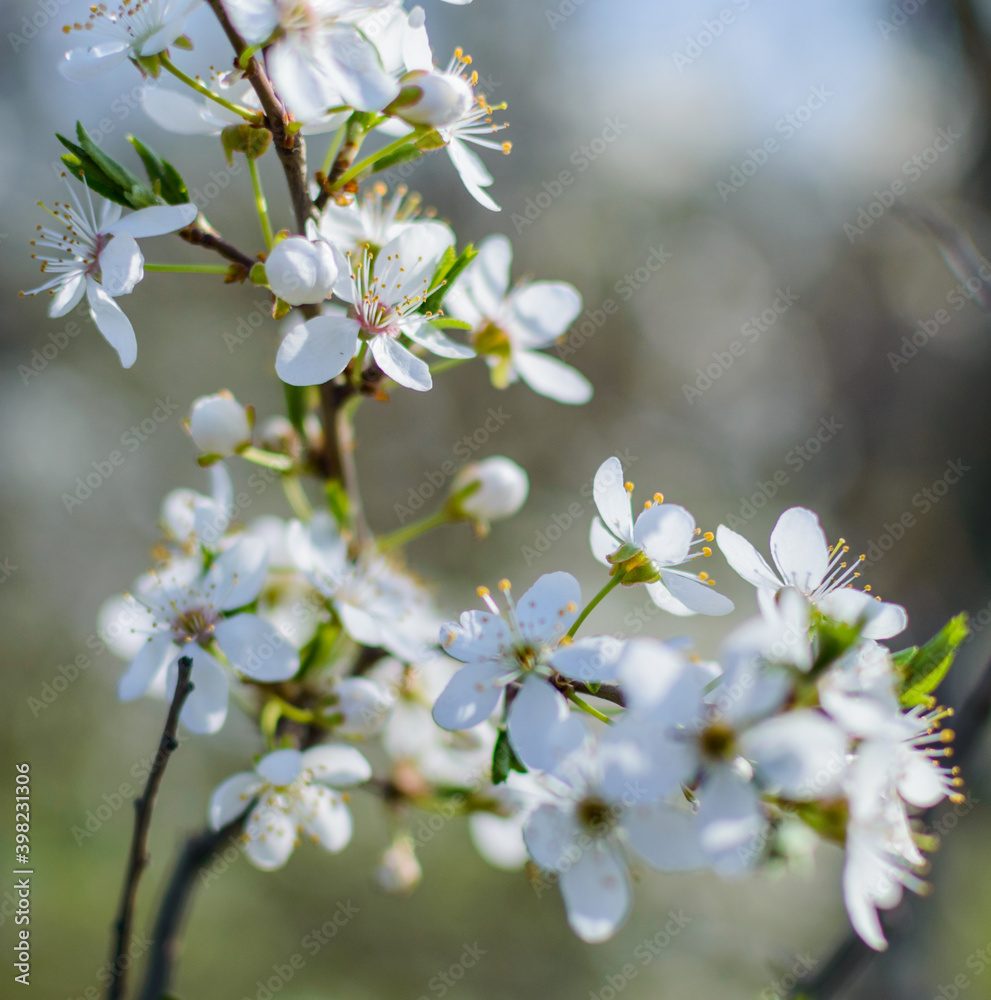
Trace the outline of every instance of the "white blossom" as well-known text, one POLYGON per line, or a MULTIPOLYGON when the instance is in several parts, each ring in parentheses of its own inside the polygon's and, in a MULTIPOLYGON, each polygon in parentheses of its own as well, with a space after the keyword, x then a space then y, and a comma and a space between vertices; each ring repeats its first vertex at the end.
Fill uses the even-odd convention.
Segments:
POLYGON ((199 397, 192 405, 189 420, 189 433, 197 447, 207 456, 227 457, 244 449, 251 442, 251 423, 247 409, 227 390, 212 395, 199 397))

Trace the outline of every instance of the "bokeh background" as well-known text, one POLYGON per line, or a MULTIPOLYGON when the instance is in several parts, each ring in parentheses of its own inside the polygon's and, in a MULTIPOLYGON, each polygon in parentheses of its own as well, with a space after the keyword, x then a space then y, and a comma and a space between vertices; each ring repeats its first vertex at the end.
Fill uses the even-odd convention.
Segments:
MULTIPOLYGON (((602 459, 620 453, 639 488, 688 505, 706 528, 733 517, 762 546, 779 511, 798 502, 818 510, 830 535, 880 555, 870 574, 876 591, 909 607, 909 641, 924 640, 959 609, 990 620, 991 322, 959 286, 967 271, 946 266, 973 245, 991 254, 991 5, 937 0, 667 0, 479 0, 464 8, 427 0, 428 23, 439 58, 460 43, 473 55, 491 101, 508 103, 513 155, 490 157, 501 214, 489 214, 469 199, 444 155, 417 164, 404 178, 467 240, 502 231, 515 243, 514 275, 568 279, 582 291, 587 311, 570 333, 566 358, 594 380, 597 395, 586 408, 561 407, 518 386, 498 394, 479 363, 441 376, 430 394, 402 393, 359 414, 359 465, 371 523, 384 532, 398 525, 394 508, 499 406, 508 417, 477 454, 507 454, 529 469, 533 493, 521 514, 479 543, 465 527, 416 543, 410 557, 420 571, 441 581, 437 599, 453 614, 472 604, 475 585, 508 575, 520 586, 552 568, 573 571, 591 594, 599 572, 587 549, 588 483, 602 459), (582 511, 536 560, 530 552, 577 500, 582 511), (937 220, 943 251, 919 216, 937 220), (965 468, 953 485, 945 478, 950 462, 965 468), (902 538, 888 529, 910 513, 902 538)), ((26 244, 43 216, 34 201, 59 199, 57 130, 69 134, 78 117, 125 161, 128 131, 166 152, 200 192, 224 166, 218 141, 164 134, 136 107, 137 72, 125 66, 84 88, 67 84, 54 69, 66 43, 59 27, 86 13, 78 0, 4 0, 0 13, 0 249, 2 570, 2 856, 9 857, 14 761, 30 761, 33 775, 33 991, 52 1000, 97 995, 130 832, 131 806, 122 805, 88 838, 73 834, 94 810, 135 792, 131 767, 151 753, 162 716, 159 703, 118 704, 114 687, 123 665, 91 644, 97 608, 147 566, 160 499, 174 486, 206 487, 180 419, 195 396, 227 386, 265 417, 283 403, 272 365, 278 334, 271 320, 231 350, 225 340, 262 297, 209 276, 149 276, 123 304, 139 335, 138 363, 127 373, 87 319, 52 357, 35 357, 67 322, 47 319, 44 301, 16 296, 39 281, 26 244), (61 498, 154 409, 158 398, 178 406, 85 502, 69 511, 61 498), (82 653, 88 664, 52 703, 40 702, 45 687, 82 653)), ((626 963, 637 968, 624 997, 769 997, 795 965, 820 969, 849 933, 840 893, 841 853, 821 845, 812 865, 728 884, 713 877, 642 874, 634 917, 610 944, 588 948, 571 936, 556 892, 537 897, 524 878, 490 869, 473 854, 463 822, 450 822, 421 852, 426 879, 406 901, 384 895, 371 874, 388 832, 377 810, 359 798, 356 840, 337 858, 303 849, 275 876, 236 863, 198 897, 185 939, 177 995, 266 1000, 264 981, 298 952, 306 963, 280 995, 297 999, 442 996, 435 977, 474 943, 486 953, 451 992, 461 1000, 515 996, 610 999, 626 963), (349 899, 360 912, 316 955, 302 943, 349 899), (685 926, 645 965, 637 951, 675 912, 685 926)), ((942 821, 943 847, 933 858, 932 897, 897 914, 893 947, 834 995, 927 998, 964 975, 967 1000, 991 996, 991 974, 971 958, 991 942, 989 744, 982 736, 966 764, 969 802, 942 821)), ((172 761, 157 813, 138 926, 146 922, 181 838, 202 825, 207 793, 257 749, 234 713, 222 735, 189 743, 172 761)), ((595 613, 598 628, 691 637, 711 654, 730 623, 641 616, 645 596, 632 591, 595 613)), ((207 207, 211 221, 241 247, 261 247, 244 171, 207 207)), ((988 632, 977 631, 944 689, 944 699, 961 706, 991 652, 988 632)), ((229 56, 205 9, 189 23, 198 50, 179 59, 190 71, 228 65, 229 56)), ((147 261, 211 260, 173 237, 143 243, 147 261)), ((735 622, 754 609, 753 590, 716 565, 718 583, 739 602, 735 622)), ((277 163, 262 168, 277 225, 290 224, 277 163)), ((287 513, 270 490, 246 514, 287 513)), ((7 956, 11 920, 0 918, 7 956)))

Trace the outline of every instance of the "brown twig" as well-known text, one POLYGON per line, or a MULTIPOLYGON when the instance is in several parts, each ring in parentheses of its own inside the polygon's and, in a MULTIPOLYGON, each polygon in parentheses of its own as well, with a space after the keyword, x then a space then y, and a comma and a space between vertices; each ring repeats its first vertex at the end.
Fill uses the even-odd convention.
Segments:
POLYGON ((178 665, 178 680, 159 745, 143 794, 135 803, 136 817, 128 864, 119 912, 115 923, 116 933, 110 968, 110 978, 107 988, 107 1000, 116 1000, 123 995, 126 980, 127 964, 124 960, 129 946, 138 887, 141 876, 150 859, 147 848, 148 837, 154 804, 169 758, 178 745, 176 735, 180 712, 187 697, 194 688, 190 678, 193 662, 190 657, 180 657, 178 665))
POLYGON ((226 259, 243 267, 248 272, 257 261, 223 239, 201 216, 191 225, 179 231, 178 235, 188 243, 215 251, 226 259))
POLYGON ((190 838, 185 845, 171 877, 152 932, 152 947, 140 1000, 159 1000, 165 996, 171 982, 173 969, 178 952, 180 927, 193 890, 195 877, 208 861, 245 822, 246 812, 218 830, 206 830, 190 838))

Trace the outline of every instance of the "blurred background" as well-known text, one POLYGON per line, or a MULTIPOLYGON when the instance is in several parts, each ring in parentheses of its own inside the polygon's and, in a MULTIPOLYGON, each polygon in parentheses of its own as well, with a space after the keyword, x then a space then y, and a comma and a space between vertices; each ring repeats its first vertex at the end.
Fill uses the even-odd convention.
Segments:
MULTIPOLYGON (((475 585, 508 576, 520 587, 553 568, 573 571, 592 594, 600 577, 587 545, 590 480, 602 459, 618 453, 639 490, 687 505, 706 529, 727 521, 762 548, 780 510, 798 503, 818 510, 829 534, 871 555, 874 590, 907 606, 912 621, 904 644, 924 640, 959 609, 977 616, 978 627, 941 695, 960 707, 991 652, 991 530, 987 498, 991 484, 991 322, 946 263, 991 252, 991 5, 971 0, 667 0, 500 0, 460 7, 426 0, 428 25, 439 61, 458 43, 473 55, 489 100, 508 103, 512 155, 487 155, 502 213, 490 215, 466 194, 445 156, 430 157, 399 175, 467 240, 502 231, 515 245, 514 277, 564 278, 582 290, 586 309, 558 353, 593 379, 597 395, 585 408, 562 407, 518 386, 497 393, 480 363, 438 377, 429 395, 397 391, 391 403, 365 405, 358 420, 359 466, 371 523, 382 532, 399 526, 395 509, 501 406, 505 420, 477 454, 507 454, 529 470, 533 491, 521 515, 478 542, 463 525, 411 547, 414 567, 441 582, 437 599, 451 616, 473 603, 475 585)), ((167 135, 140 112, 137 71, 126 65, 82 89, 58 75, 63 25, 86 14, 78 0, 4 0, 0 14, 0 207, 2 548, 4 818, 0 845, 9 848, 13 761, 30 761, 33 775, 33 987, 52 1000, 98 995, 131 825, 135 764, 152 753, 163 709, 153 701, 120 706, 114 692, 123 664, 93 646, 97 608, 147 567, 161 497, 177 486, 207 489, 181 421, 194 397, 226 386, 265 417, 283 406, 272 366, 279 333, 270 319, 245 338, 236 325, 266 297, 210 276, 149 276, 123 304, 138 333, 138 363, 127 373, 85 316, 71 338, 38 300, 16 296, 40 282, 26 244, 43 215, 34 202, 61 199, 57 140, 79 118, 112 154, 130 164, 129 131, 166 153, 208 203, 209 220, 238 246, 261 249, 246 171, 227 175, 217 140, 167 135), (62 501, 144 419, 144 440, 81 505, 62 501), (86 664, 50 703, 42 694, 77 661, 86 664), (155 422, 156 399, 175 404, 171 417, 155 422)), ((304 849, 276 876, 236 863, 201 891, 186 932, 177 995, 267 1000, 265 980, 297 953, 306 961, 280 994, 287 998, 442 997, 438 976, 474 944, 485 953, 456 986, 458 1000, 534 995, 551 998, 766 997, 818 972, 849 933, 840 892, 841 853, 822 844, 812 866, 737 882, 643 873, 631 921, 608 945, 585 947, 569 933, 557 892, 537 896, 523 877, 490 869, 473 853, 463 822, 451 822, 422 849, 425 881, 406 901, 384 895, 371 875, 388 834, 378 810, 358 796, 356 840, 340 857, 304 849), (303 942, 349 901, 360 913, 315 952, 303 942), (657 938, 675 913, 679 933, 657 938)), ((892 948, 833 996, 884 997, 991 996, 991 975, 973 956, 991 943, 989 740, 982 735, 965 765, 969 800, 942 819, 943 847, 933 858, 932 897, 898 913, 892 948)), ((197 740, 172 761, 157 811, 138 927, 146 923, 181 838, 202 826, 208 792, 257 750, 249 728, 233 714, 221 736, 197 740)), ((730 621, 652 619, 643 592, 628 592, 596 612, 594 626, 627 634, 690 635, 704 654, 714 653, 730 621)), ((189 72, 230 65, 220 32, 203 9, 189 23, 198 49, 176 58, 189 72)), ((142 244, 147 261, 213 261, 206 253, 166 236, 142 244)), ((261 163, 276 226, 291 224, 278 165, 270 155, 261 163)), ((734 623, 755 609, 752 589, 715 564, 718 584, 739 603, 734 623)), ((289 512, 270 490, 245 515, 289 512)), ((310 162, 322 159, 326 140, 315 137, 310 162)), ((7 955, 11 920, 0 916, 7 955)))

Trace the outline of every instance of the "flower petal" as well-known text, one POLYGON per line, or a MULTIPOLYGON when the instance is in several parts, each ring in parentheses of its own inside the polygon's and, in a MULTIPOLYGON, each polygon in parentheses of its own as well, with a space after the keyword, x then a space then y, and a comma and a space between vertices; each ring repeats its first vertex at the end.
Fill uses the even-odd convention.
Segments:
POLYGON ((301 763, 303 768, 311 773, 316 780, 335 787, 345 787, 363 783, 372 777, 372 768, 366 758, 356 748, 340 744, 323 744, 305 751, 302 755, 301 763))
POLYGON ((130 368, 136 360, 137 346, 136 339, 132 325, 115 301, 91 276, 87 276, 86 281, 87 298, 92 319, 105 339, 117 351, 123 368, 130 368))
MULTIPOLYGON (((601 464, 596 472, 593 482, 593 498, 601 518, 601 522, 608 532, 615 537, 616 541, 609 553, 615 552, 622 543, 633 543, 633 526, 630 495, 625 488, 625 481, 621 462, 617 457, 611 457, 601 464)), ((593 552, 596 544, 593 539, 593 552)))
POLYGON ((660 566, 678 565, 688 558, 690 545, 695 536, 695 519, 686 509, 678 505, 665 503, 656 503, 638 514, 633 531, 633 541, 652 560, 660 566))
POLYGON ((710 586, 693 577, 671 570, 661 570, 661 578, 665 586, 672 596, 686 607, 697 613, 714 616, 719 616, 727 614, 734 610, 734 604, 730 599, 717 592, 710 586))
POLYGON ((545 347, 566 331, 582 310, 582 296, 573 286, 564 282, 536 281, 525 284, 512 292, 506 302, 506 319, 514 344, 522 348, 532 348, 545 347))
POLYGON ((70 311, 78 304, 86 290, 86 275, 80 271, 79 273, 69 276, 54 294, 49 304, 49 316, 55 318, 63 316, 70 311))
POLYGON ((560 886, 566 909, 569 924, 578 937, 589 943, 598 943, 611 938, 627 919, 632 905, 632 889, 626 865, 611 845, 604 841, 593 841, 581 854, 577 862, 561 874, 560 886))
POLYGON ((850 625, 864 621, 862 636, 877 640, 890 638, 905 630, 908 623, 907 613, 902 606, 877 600, 874 596, 851 587, 842 587, 828 593, 817 602, 820 611, 828 617, 850 625))
POLYGON ((582 639, 559 648, 550 659, 550 664, 559 672, 570 679, 587 683, 600 683, 616 680, 618 661, 623 649, 623 643, 610 636, 602 636, 582 639))
POLYGON ((532 674, 526 676, 510 707, 507 720, 508 737, 516 755, 527 767, 550 772, 554 771, 566 756, 582 744, 586 737, 585 726, 570 712, 566 699, 546 681, 532 674))
POLYGON ((400 385, 418 391, 428 391, 432 386, 432 381, 428 365, 423 360, 416 357, 396 340, 387 335, 377 335, 371 341, 371 353, 376 362, 385 374, 400 385))
POLYGON ((336 853, 344 849, 350 841, 353 833, 353 823, 351 814, 342 796, 323 786, 310 786, 300 792, 299 800, 294 811, 296 820, 313 841, 331 853, 336 853))
POLYGON ((214 790, 209 801, 208 813, 210 826, 214 830, 218 830, 246 811, 255 795, 265 785, 254 772, 242 772, 229 778, 214 790))
POLYGON ((337 316, 317 316, 295 327, 285 337, 279 347, 275 367, 280 379, 290 385, 303 386, 323 384, 341 373, 357 352, 360 324, 355 320, 337 316))
POLYGON ((558 571, 541 576, 522 596, 516 604, 516 615, 520 631, 525 638, 536 643, 548 642, 564 635, 577 618, 581 604, 581 592, 579 582, 570 574, 558 571))
POLYGON ((470 347, 452 340, 424 319, 422 323, 404 322, 403 327, 404 333, 417 343, 429 349, 433 353, 444 358, 463 359, 475 357, 477 353, 470 347))
POLYGON ((299 669, 299 653, 274 626, 253 614, 242 612, 215 625, 214 636, 221 650, 236 670, 260 682, 267 683, 287 680, 295 675, 299 669))
POLYGON ((252 810, 245 828, 248 838, 245 847, 245 853, 254 865, 263 870, 274 870, 283 867, 293 852, 296 842, 296 826, 285 812, 267 805, 264 801, 252 810))
POLYGON ((708 860, 699 843, 699 826, 695 817, 684 810, 673 808, 662 802, 637 804, 624 812, 622 822, 623 829, 630 844, 649 864, 662 871, 687 871, 707 867, 708 860))
POLYGON ((190 225, 195 219, 198 213, 197 207, 192 202, 176 205, 155 205, 129 213, 103 230, 108 235, 127 234, 136 239, 170 233, 190 225))
MULTIPOLYGON (((206 734, 218 731, 223 725, 227 714, 229 691, 227 677, 221 664, 212 656, 195 643, 190 643, 182 648, 181 655, 193 658, 191 677, 193 686, 180 715, 181 722, 193 733, 206 734)), ((177 659, 169 665, 167 698, 171 699, 174 695, 178 674, 177 659)))
POLYGON ((217 606, 227 612, 254 602, 264 584, 268 567, 268 546, 259 538, 243 537, 215 559, 206 577, 206 586, 213 589, 213 599, 217 606))
POLYGON ((453 676, 433 706, 433 718, 441 728, 453 731, 471 728, 486 720, 494 711, 502 693, 502 688, 493 682, 506 671, 500 665, 489 663, 477 663, 464 666, 453 676))
POLYGON ((772 556, 785 582, 807 595, 817 588, 825 576, 829 560, 829 551, 826 537, 816 514, 807 508, 795 507, 784 512, 778 520, 771 534, 770 543, 772 556))
POLYGON ((513 362, 522 380, 535 392, 558 402, 571 405, 579 405, 588 402, 593 393, 592 385, 584 375, 558 359, 527 350, 514 352, 513 362))
POLYGON ((723 525, 719 525, 716 532, 716 542, 730 566, 745 580, 759 588, 778 590, 784 585, 752 544, 736 532, 723 525))
POLYGON ((150 638, 134 657, 129 666, 118 682, 118 696, 121 701, 127 702, 148 694, 163 696, 166 690, 166 673, 169 665, 177 655, 177 648, 172 642, 170 633, 163 633, 150 638))

